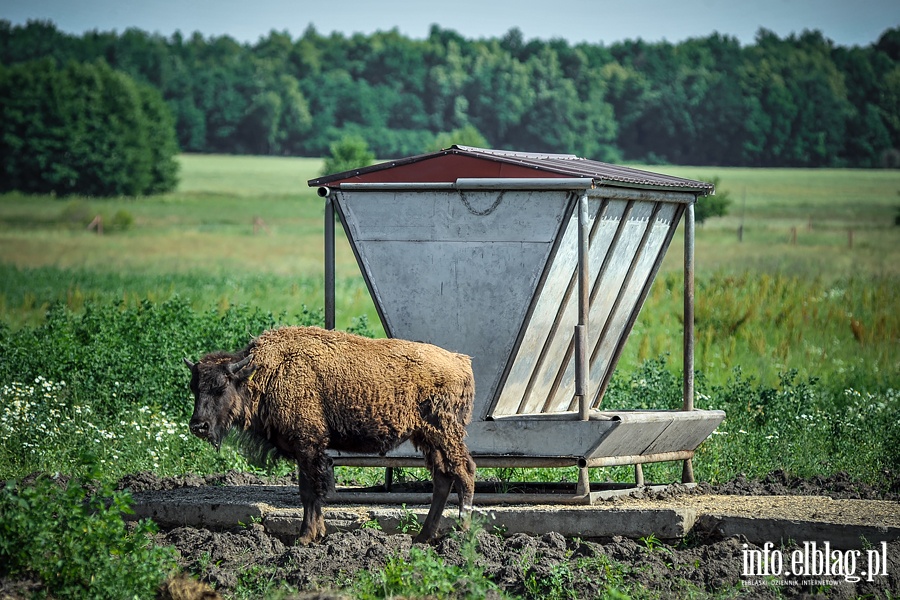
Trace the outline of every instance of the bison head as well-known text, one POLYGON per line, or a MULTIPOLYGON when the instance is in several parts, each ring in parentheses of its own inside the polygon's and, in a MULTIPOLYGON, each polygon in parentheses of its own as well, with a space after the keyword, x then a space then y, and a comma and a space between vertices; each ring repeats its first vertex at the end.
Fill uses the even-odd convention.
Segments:
POLYGON ((191 370, 190 388, 195 398, 194 410, 189 425, 190 431, 195 435, 210 442, 218 450, 223 439, 243 411, 243 399, 242 394, 246 389, 247 383, 257 368, 251 364, 252 354, 236 362, 232 355, 210 355, 195 363, 184 358, 185 363, 191 370))

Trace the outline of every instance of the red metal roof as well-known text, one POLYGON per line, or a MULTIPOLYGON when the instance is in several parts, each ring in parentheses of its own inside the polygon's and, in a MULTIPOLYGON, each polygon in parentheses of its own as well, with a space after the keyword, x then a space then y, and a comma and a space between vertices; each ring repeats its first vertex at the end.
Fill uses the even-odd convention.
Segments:
POLYGON ((709 183, 681 178, 582 158, 572 154, 537 153, 487 149, 455 145, 441 151, 400 159, 308 180, 308 186, 338 187, 342 183, 452 183, 461 178, 540 178, 571 177, 592 178, 596 185, 694 192, 703 195, 714 193, 714 186, 709 183))

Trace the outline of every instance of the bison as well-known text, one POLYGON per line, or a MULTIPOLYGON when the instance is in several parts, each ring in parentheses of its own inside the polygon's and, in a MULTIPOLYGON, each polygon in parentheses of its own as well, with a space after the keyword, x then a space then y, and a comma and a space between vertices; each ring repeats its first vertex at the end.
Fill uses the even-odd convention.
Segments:
POLYGON ((470 358, 429 344, 393 339, 374 339, 313 327, 282 327, 265 332, 240 351, 208 353, 196 363, 184 359, 191 371, 190 388, 196 401, 189 426, 192 433, 218 448, 230 429, 238 429, 258 447, 297 462, 304 511, 299 542, 308 544, 317 541, 326 533, 322 508, 327 492, 333 488, 333 468, 327 449, 383 455, 409 439, 423 454, 434 481, 431 509, 415 542, 424 542, 434 536, 451 488, 455 485, 459 500, 461 520, 469 515, 473 502, 475 465, 464 441, 474 399, 474 381, 470 358))

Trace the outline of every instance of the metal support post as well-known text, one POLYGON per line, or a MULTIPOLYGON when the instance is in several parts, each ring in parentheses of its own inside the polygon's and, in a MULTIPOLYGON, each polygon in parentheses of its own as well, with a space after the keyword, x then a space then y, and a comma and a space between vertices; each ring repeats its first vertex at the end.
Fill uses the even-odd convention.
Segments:
MULTIPOLYGON (((694 345, 695 341, 694 330, 694 280, 695 266, 694 261, 695 239, 695 207, 692 202, 685 208, 684 249, 684 336, 683 359, 683 410, 691 412, 694 408, 694 345)), ((694 477, 692 459, 686 459, 683 464, 682 483, 694 483, 694 477)))
POLYGON ((325 197, 325 214, 324 218, 325 240, 325 291, 325 328, 331 330, 335 329, 335 215, 333 199, 331 195, 325 197))
POLYGON ((588 323, 590 307, 589 250, 589 233, 588 202, 587 193, 583 192, 580 196, 578 202, 578 323, 575 329, 575 394, 578 399, 580 420, 587 421, 589 417, 591 397, 588 390, 589 372, 589 365, 587 356, 588 336, 588 323))

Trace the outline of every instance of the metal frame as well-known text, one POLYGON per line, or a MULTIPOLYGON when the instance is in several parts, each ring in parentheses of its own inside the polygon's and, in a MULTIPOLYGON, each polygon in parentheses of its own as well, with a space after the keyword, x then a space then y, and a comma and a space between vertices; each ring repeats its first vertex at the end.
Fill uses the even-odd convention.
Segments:
MULTIPOLYGON (((339 188, 349 190, 420 190, 547 189, 580 191, 576 201, 578 220, 578 322, 574 335, 576 412, 573 417, 583 421, 589 421, 593 403, 601 397, 609 382, 611 368, 594 396, 589 391, 589 368, 587 333, 589 329, 590 298, 589 257, 590 234, 588 200, 589 190, 595 183, 589 178, 512 179, 460 179, 453 183, 342 183, 339 188)), ((638 308, 643 304, 680 220, 684 217, 684 320, 683 343, 684 350, 683 411, 694 411, 694 283, 695 211, 696 193, 603 187, 590 193, 591 197, 599 196, 604 199, 656 202, 651 222, 659 209, 659 202, 684 204, 684 208, 676 211, 671 228, 654 262, 647 282, 639 295, 638 308)), ((503 467, 520 465, 579 466, 579 479, 576 496, 589 495, 590 486, 586 470, 593 467, 634 464, 636 483, 643 484, 642 463, 683 460, 682 482, 691 484, 694 480, 692 464, 693 450, 654 454, 586 459, 577 457, 479 457, 478 465, 503 467)), ((332 190, 323 186, 317 191, 325 200, 325 326, 334 330, 336 317, 335 288, 335 204, 332 190)), ((344 457, 335 458, 336 465, 379 466, 405 466, 425 464, 418 459, 402 457, 344 457)), ((508 364, 498 384, 497 395, 504 385, 509 368, 508 364)), ((637 262, 636 255, 629 268, 625 281, 630 280, 637 262)), ((624 341, 613 351, 613 364, 618 361, 624 341)), ((619 301, 618 297, 604 326, 605 331, 619 301)), ((631 326, 638 313, 636 309, 628 320, 631 326)), ((516 342, 517 347, 524 332, 524 324, 516 342)), ((367 287, 372 294, 371 282, 366 278, 367 287)), ((597 221, 604 209, 602 205, 598 210, 597 221)), ((630 207, 623 216, 622 223, 626 220, 630 207)), ((357 249, 351 244, 358 261, 357 249)), ((376 307, 385 323, 380 307, 376 307)), ((530 319, 533 304, 527 313, 530 319)), ((650 225, 643 235, 649 235, 650 225)))

